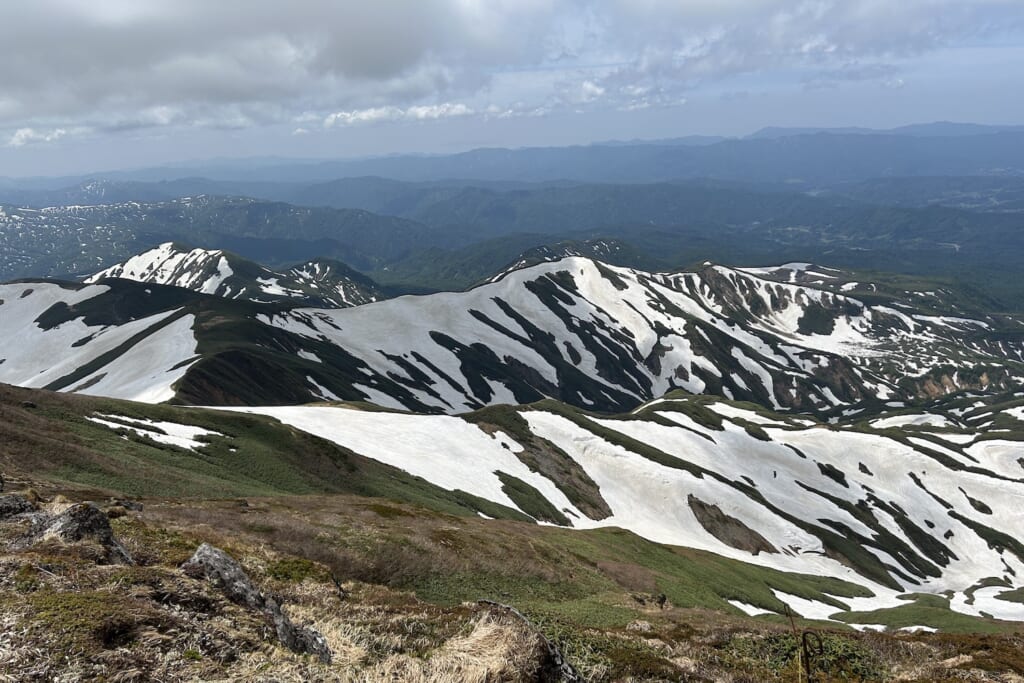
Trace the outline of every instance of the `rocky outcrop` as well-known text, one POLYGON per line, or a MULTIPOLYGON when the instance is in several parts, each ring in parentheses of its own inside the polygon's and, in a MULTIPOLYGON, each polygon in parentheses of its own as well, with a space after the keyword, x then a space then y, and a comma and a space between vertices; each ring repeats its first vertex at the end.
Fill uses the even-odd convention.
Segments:
POLYGON ((233 602, 263 613, 273 624, 279 640, 286 647, 295 652, 315 655, 321 662, 330 663, 332 654, 323 636, 318 632, 307 627, 295 626, 283 612, 279 604, 271 597, 265 595, 255 585, 236 560, 220 549, 204 543, 181 568, 188 575, 194 578, 208 580, 216 586, 233 602))
POLYGON ((32 512, 36 509, 35 505, 25 497, 17 494, 9 494, 5 495, 0 495, 0 521, 13 516, 25 513, 32 512))
POLYGON ((114 536, 107 515, 92 503, 80 503, 72 505, 59 514, 39 520, 24 543, 29 545, 48 540, 55 539, 65 543, 74 543, 82 541, 92 541, 103 548, 107 561, 119 564, 132 564, 133 560, 128 552, 114 536))
POLYGON ((35 501, 24 495, 16 494, 0 495, 0 521, 23 524, 24 532, 10 543, 13 550, 25 550, 39 543, 50 541, 69 544, 84 542, 97 546, 101 552, 96 558, 98 563, 134 564, 132 557, 114 535, 107 515, 92 503, 68 504, 56 514, 41 508, 35 501))

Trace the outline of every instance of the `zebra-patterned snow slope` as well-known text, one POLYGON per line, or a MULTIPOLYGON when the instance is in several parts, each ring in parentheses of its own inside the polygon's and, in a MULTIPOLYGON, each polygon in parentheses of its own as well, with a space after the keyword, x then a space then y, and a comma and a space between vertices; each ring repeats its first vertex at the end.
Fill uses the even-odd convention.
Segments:
POLYGON ((868 400, 906 398, 961 389, 1017 386, 1024 375, 1024 366, 997 348, 978 338, 987 322, 934 323, 885 306, 872 306, 837 293, 759 278, 752 274, 717 266, 690 273, 656 274, 607 266, 587 259, 569 258, 511 272, 497 281, 466 292, 406 297, 339 311, 292 310, 256 316, 261 322, 301 337, 304 350, 324 359, 329 346, 344 351, 344 360, 332 364, 344 379, 321 370, 318 382, 342 398, 379 400, 387 406, 454 413, 496 403, 530 402, 550 395, 577 406, 614 411, 624 410, 676 388, 754 401, 773 408, 822 413, 868 400))
MULTIPOLYGON (((1000 601, 997 595, 1024 584, 1024 546, 1012 539, 1024 539, 1024 463, 1014 473, 979 458, 960 461, 872 430, 802 425, 781 415, 753 429, 748 409, 693 399, 661 400, 626 418, 592 418, 565 409, 521 408, 524 431, 510 434, 486 423, 486 413, 480 413, 481 426, 453 417, 371 412, 324 406, 247 408, 239 410, 264 414, 452 490, 457 489, 515 508, 503 489, 498 472, 517 477, 537 490, 577 527, 618 526, 659 542, 701 549, 785 571, 832 576, 861 584, 875 593, 872 599, 843 600, 856 611, 897 605, 903 592, 954 593, 953 605, 964 612, 998 608, 999 617, 1024 619, 1020 603, 1000 601), (525 466, 518 456, 539 439, 567 455, 592 480, 612 514, 608 518, 592 519, 548 477, 525 466), (985 603, 967 604, 968 590, 994 579, 1005 585, 985 593, 985 603)), ((1024 458, 1024 441, 999 444, 1024 458)))
POLYGON ((52 283, 0 284, 0 319, 5 340, 0 350, 0 381, 28 387, 66 390, 155 403, 170 400, 174 395, 173 385, 184 376, 196 354, 197 344, 192 330, 194 317, 176 310, 169 310, 118 325, 89 325, 83 316, 69 317, 59 316, 50 324, 45 313, 84 303, 105 294, 109 289, 102 285, 87 286, 80 289, 68 289, 52 283))
MULTIPOLYGON (((278 303, 222 300, 115 279, 82 292, 49 284, 11 285, 0 315, 22 322, 0 328, 0 344, 19 346, 26 321, 34 345, 7 352, 0 378, 18 385, 84 389, 83 378, 95 392, 122 392, 93 371, 100 351, 114 355, 135 349, 132 364, 140 358, 185 359, 181 334, 138 336, 141 330, 183 314, 182 307, 199 316, 197 348, 209 351, 201 367, 178 373, 171 383, 162 375, 139 376, 130 395, 145 400, 177 399, 194 403, 298 403, 325 399, 362 400, 420 412, 453 414, 489 405, 529 403, 549 396, 578 407, 622 413, 674 389, 755 402, 772 409, 838 418, 866 410, 877 412, 880 400, 894 405, 966 390, 995 391, 1019 388, 1024 379, 1020 333, 988 333, 989 320, 935 322, 906 308, 871 305, 838 293, 772 280, 715 265, 679 274, 652 274, 574 257, 510 272, 498 281, 464 292, 400 298, 343 309, 295 308, 278 303), (52 306, 76 311, 59 324, 46 324, 52 306), (84 306, 106 324, 90 330, 78 310, 84 306), (31 288, 53 294, 18 298, 31 288), (274 382, 262 382, 253 372, 274 376, 274 382), (77 303, 89 291, 88 305, 77 303)), ((326 289, 333 265, 310 264, 294 273, 326 289)), ((251 283, 288 294, 292 282, 262 271, 251 283)), ((216 281, 233 297, 242 265, 231 260, 231 275, 216 281)), ((132 267, 155 273, 161 268, 140 262, 132 267)), ((222 255, 210 261, 220 279, 222 255)), ((211 280, 190 282, 208 288, 211 280)))
POLYGON ((242 299, 260 302, 293 301, 298 304, 334 308, 360 305, 381 299, 381 293, 372 281, 338 262, 325 260, 310 261, 283 272, 277 272, 237 256, 219 250, 191 249, 167 242, 89 277, 84 282, 95 284, 111 277, 184 288, 195 292, 233 299, 242 299))

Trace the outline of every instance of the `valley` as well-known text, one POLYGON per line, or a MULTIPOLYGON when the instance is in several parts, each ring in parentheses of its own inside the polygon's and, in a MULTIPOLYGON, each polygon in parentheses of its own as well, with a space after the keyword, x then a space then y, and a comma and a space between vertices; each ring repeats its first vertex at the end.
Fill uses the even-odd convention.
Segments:
MULTIPOLYGON (((800 632, 821 638, 821 680, 1016 680, 1024 619, 1024 319, 1020 312, 1016 181, 969 175, 881 182, 853 174, 781 186, 775 178, 654 178, 629 184, 587 177, 492 179, 482 166, 475 181, 378 178, 89 180, 77 187, 4 190, 20 204, 0 207, 0 502, 0 602, 6 608, 0 670, 19 679, 132 680, 134 670, 166 680, 624 680, 783 681, 807 674, 800 632)), ((589 151, 610 158, 659 152, 627 146, 589 151)), ((766 134, 754 147, 789 138, 766 134)), ((493 168, 521 163, 514 153, 493 168)))

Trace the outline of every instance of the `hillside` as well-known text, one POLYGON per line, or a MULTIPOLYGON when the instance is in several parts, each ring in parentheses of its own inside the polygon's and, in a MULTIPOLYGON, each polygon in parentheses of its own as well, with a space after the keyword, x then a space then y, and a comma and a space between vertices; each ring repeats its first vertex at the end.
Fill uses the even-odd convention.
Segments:
MULTIPOLYGON (((1024 436, 1021 395, 986 400, 964 399, 897 416, 830 427, 719 399, 673 395, 628 415, 598 417, 553 402, 446 417, 377 412, 350 405, 254 409, 277 417, 144 404, 0 386, 0 463, 10 491, 33 487, 38 514, 55 514, 77 500, 95 500, 109 512, 115 537, 137 564, 97 565, 94 541, 6 547, 0 567, 0 590, 9 632, 0 668, 16 677, 72 669, 87 677, 101 675, 102 666, 160 672, 166 680, 258 676, 380 680, 427 665, 453 667, 467 681, 531 670, 533 627, 554 641, 584 679, 790 680, 799 643, 782 614, 787 606, 822 636, 827 656, 815 665, 832 680, 853 676, 866 680, 986 680, 986 671, 1014 670, 1019 653, 1019 602, 1022 555, 1014 513, 1024 486, 1013 450, 1024 436), (303 624, 323 634, 333 656, 329 664, 288 652, 270 637, 259 618, 178 569, 202 541, 224 547, 303 624), (483 598, 510 603, 535 624, 521 633, 473 601, 483 598), (471 646, 497 657, 480 659, 471 646)), ((0 520, 5 538, 20 538, 17 517, 0 520)))
POLYGON ((85 276, 168 241, 202 245, 209 249, 222 249, 277 266, 319 257, 338 259, 355 267, 367 267, 402 257, 422 247, 457 244, 461 238, 457 232, 439 238, 426 226, 400 218, 376 215, 362 210, 295 207, 287 204, 234 197, 197 196, 152 203, 133 202, 79 206, 56 206, 39 209, 0 206, 0 278, 85 276))
MULTIPOLYGON (((974 426, 999 413, 1020 414, 1023 392, 1006 407, 991 407, 983 402, 954 419, 942 411, 901 415, 830 429, 803 419, 797 420, 720 401, 675 397, 659 400, 627 416, 599 417, 544 403, 515 410, 490 409, 456 418, 374 413, 322 407, 249 408, 422 477, 444 488, 462 490, 522 511, 542 520, 578 528, 617 526, 654 541, 704 550, 784 571, 834 577, 864 586, 874 598, 831 608, 866 611, 900 608, 899 594, 918 592, 947 594, 957 610, 1015 618, 1020 608, 994 597, 1004 589, 981 590, 1001 565, 1000 585, 1010 592, 1024 566, 1024 548, 1014 512, 1024 496, 1024 466, 1016 461, 1024 451, 1024 420, 1012 419, 1006 432, 982 436, 974 426), (996 602, 983 602, 990 591, 996 602)), ((805 605, 804 617, 831 614, 827 605, 805 605)), ((780 612, 780 604, 755 603, 755 607, 780 612)))
POLYGON ((21 385, 157 402, 266 405, 325 400, 367 400, 385 406, 428 412, 458 412, 501 403, 527 403, 549 396, 580 407, 614 412, 627 410, 676 388, 752 401, 770 408, 828 416, 883 409, 962 390, 1002 391, 1021 385, 1023 355, 1021 321, 966 308, 952 290, 919 292, 854 281, 833 271, 815 271, 814 286, 788 281, 807 268, 742 270, 709 265, 689 273, 653 274, 572 257, 522 268, 466 292, 400 298, 344 309, 307 309, 206 296, 184 289, 118 280, 86 286, 29 281, 0 286, 0 310, 8 321, 0 380, 21 385))
POLYGON ((103 677, 105 669, 158 671, 165 681, 204 678, 348 680, 529 680, 552 663, 551 643, 584 680, 785 681, 796 668, 799 636, 789 618, 821 635, 824 680, 986 680, 987 672, 1021 671, 1024 469, 1024 325, 972 292, 949 283, 795 263, 752 269, 705 264, 689 272, 649 273, 572 254, 596 252, 614 258, 625 246, 601 240, 534 249, 469 291, 407 296, 342 308, 303 306, 286 291, 311 286, 312 268, 273 271, 221 251, 163 246, 97 276, 95 284, 31 280, 0 285, 0 380, 25 386, 0 385, 0 472, 10 494, 0 496, 0 600, 7 615, 0 674, 45 679, 70 666, 84 679, 103 677), (217 584, 180 568, 203 542, 225 549, 292 622, 269 617, 219 593, 217 584), (82 537, 57 533, 72 512, 101 528, 82 537), (293 626, 329 658, 296 654, 293 626), (263 300, 271 282, 286 294, 263 300))

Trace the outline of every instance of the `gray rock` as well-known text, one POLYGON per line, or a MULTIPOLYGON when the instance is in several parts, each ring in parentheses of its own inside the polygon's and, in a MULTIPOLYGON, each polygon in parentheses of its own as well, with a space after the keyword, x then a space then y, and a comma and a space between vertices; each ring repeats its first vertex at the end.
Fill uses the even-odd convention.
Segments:
POLYGON ((330 663, 332 654, 326 641, 320 633, 308 627, 295 626, 282 611, 280 605, 272 598, 266 596, 256 587, 237 561, 221 550, 204 542, 181 568, 189 576, 208 580, 221 590, 231 600, 250 609, 262 612, 273 624, 279 640, 286 647, 294 652, 316 655, 321 662, 330 663))
POLYGON ((111 528, 107 515, 92 503, 80 503, 72 505, 58 515, 42 519, 30 534, 29 545, 48 539, 56 539, 68 543, 72 543, 87 540, 96 542, 106 550, 108 561, 123 564, 132 564, 133 560, 127 551, 115 537, 111 528))
POLYGON ((205 579, 221 590, 230 600, 254 610, 264 611, 267 606, 266 598, 255 586, 238 562, 221 550, 205 543, 198 548, 190 559, 180 567, 188 575, 194 578, 205 579))
POLYGON ((0 520, 21 514, 34 511, 36 508, 33 503, 23 496, 16 494, 7 494, 5 495, 0 495, 0 520))

